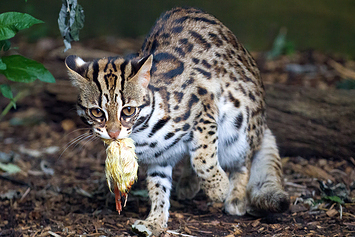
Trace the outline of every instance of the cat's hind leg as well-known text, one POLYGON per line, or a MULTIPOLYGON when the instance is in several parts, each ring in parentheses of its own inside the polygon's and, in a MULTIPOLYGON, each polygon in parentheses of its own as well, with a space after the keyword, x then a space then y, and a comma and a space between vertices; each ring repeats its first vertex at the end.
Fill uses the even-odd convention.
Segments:
POLYGON ((260 150, 255 154, 252 162, 250 179, 247 188, 247 195, 250 203, 247 209, 247 212, 252 215, 259 216, 271 213, 280 213, 286 211, 289 206, 289 199, 287 193, 284 191, 282 183, 282 166, 281 161, 274 137, 269 129, 266 129, 265 131, 260 150))

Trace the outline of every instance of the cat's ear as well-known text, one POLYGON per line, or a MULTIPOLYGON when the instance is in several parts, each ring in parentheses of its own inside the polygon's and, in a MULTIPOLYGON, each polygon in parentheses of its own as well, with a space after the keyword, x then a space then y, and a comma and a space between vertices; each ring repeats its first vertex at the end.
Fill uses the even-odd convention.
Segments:
POLYGON ((89 81, 89 79, 85 77, 86 72, 87 72, 88 65, 89 64, 79 57, 75 55, 71 55, 65 58, 65 64, 69 72, 69 74, 72 80, 73 80, 73 84, 76 85, 79 83, 81 83, 89 81))
POLYGON ((137 66, 139 67, 138 71, 134 77, 134 80, 143 87, 146 89, 150 81, 151 76, 151 72, 153 61, 153 55, 151 55, 146 57, 145 57, 138 61, 137 66))

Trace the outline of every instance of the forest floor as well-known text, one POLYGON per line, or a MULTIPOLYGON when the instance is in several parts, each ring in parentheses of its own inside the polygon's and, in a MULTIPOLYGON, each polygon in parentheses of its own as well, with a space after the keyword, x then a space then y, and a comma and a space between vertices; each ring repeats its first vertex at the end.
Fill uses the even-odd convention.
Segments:
MULTIPOLYGON (((75 91, 69 86, 63 61, 66 54, 62 53, 62 42, 52 39, 43 39, 35 44, 17 42, 22 54, 42 62, 53 74, 57 80, 57 84, 47 85, 39 83, 31 84, 31 94, 17 103, 17 110, 12 110, 0 123, 0 236, 135 236, 130 227, 136 220, 146 218, 150 207, 145 189, 144 166, 139 169, 139 179, 130 192, 127 203, 120 215, 115 211, 114 196, 109 192, 104 175, 105 147, 101 141, 81 134, 89 135, 89 129, 80 121, 75 111, 75 91), (17 168, 21 169, 16 174, 9 174, 6 170, 13 171, 17 168)), ((173 188, 171 199, 170 215, 167 232, 162 236, 355 236, 355 162, 354 157, 346 157, 342 160, 334 160, 328 157, 282 157, 285 187, 292 201, 289 210, 285 213, 259 218, 248 216, 239 217, 227 215, 223 210, 223 204, 210 202, 206 196, 201 192, 192 200, 179 201, 173 188)), ((354 70, 355 63, 340 57, 330 56, 308 50, 289 56, 282 56, 274 60, 265 60, 262 54, 252 54, 256 57, 266 84, 279 83, 314 87, 324 90, 331 90, 346 83, 343 79, 347 69, 354 70)), ((140 41, 109 38, 102 38, 74 45, 68 54, 77 54, 85 58, 107 56, 109 50, 111 55, 132 53, 137 49, 140 41)), ((179 165, 174 170, 174 185, 178 179, 181 169, 179 165)), ((1 97, 0 108, 4 108, 9 101, 1 97)), ((0 84, 5 79, 0 76, 0 84)))

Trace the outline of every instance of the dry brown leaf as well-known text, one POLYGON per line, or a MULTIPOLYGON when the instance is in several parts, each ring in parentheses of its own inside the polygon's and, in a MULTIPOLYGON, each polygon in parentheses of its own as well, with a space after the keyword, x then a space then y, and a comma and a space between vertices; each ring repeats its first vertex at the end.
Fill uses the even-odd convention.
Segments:
POLYGON ((260 219, 256 219, 251 225, 254 227, 258 226, 260 223, 260 219))
POLYGON ((185 225, 184 230, 185 232, 190 235, 192 234, 191 230, 186 226, 185 225))
POLYGON ((279 224, 272 224, 270 225, 272 229, 278 229, 282 226, 279 224))
POLYGON ((224 203, 216 203, 218 202, 214 203, 213 202, 212 207, 217 208, 222 208, 224 205, 224 203))
POLYGON ((220 221, 214 220, 212 221, 208 224, 215 225, 219 225, 220 223, 220 221))
POLYGON ((315 166, 308 164, 305 168, 305 172, 310 176, 315 178, 328 180, 328 179, 334 182, 335 180, 333 176, 332 176, 322 169, 316 166, 315 166))
POLYGON ((328 180, 328 179, 334 182, 335 181, 334 177, 324 170, 316 166, 309 164, 303 166, 299 164, 297 164, 291 163, 291 166, 294 171, 295 172, 300 173, 306 175, 310 177, 316 178, 324 180, 328 180))
POLYGON ((326 214, 330 217, 332 217, 338 214, 338 211, 335 209, 331 209, 327 211, 326 214))
POLYGON ((241 234, 243 233, 242 229, 241 229, 237 227, 234 229, 234 234, 233 232, 234 236, 242 235, 241 234))
POLYGON ((179 213, 174 213, 174 216, 179 219, 184 219, 184 215, 183 215, 179 213))

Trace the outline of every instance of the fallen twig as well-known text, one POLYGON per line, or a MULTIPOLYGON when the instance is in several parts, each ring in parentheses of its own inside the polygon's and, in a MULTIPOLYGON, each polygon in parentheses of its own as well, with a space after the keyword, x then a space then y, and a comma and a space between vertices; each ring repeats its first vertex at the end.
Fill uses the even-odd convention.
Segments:
POLYGON ((198 237, 196 236, 185 234, 179 233, 175 231, 171 230, 167 230, 167 233, 175 235, 183 236, 188 237, 198 237))
POLYGON ((339 204, 340 208, 339 213, 340 211, 340 219, 342 219, 343 213, 343 209, 341 204, 339 204))
POLYGON ((289 182, 285 182, 285 185, 297 188, 306 189, 307 189, 307 186, 302 185, 294 183, 289 182))
POLYGON ((31 188, 29 187, 22 196, 20 200, 21 203, 28 194, 31 190, 31 188))
POLYGON ((61 237, 61 236, 51 231, 46 232, 52 236, 57 237, 61 237))

